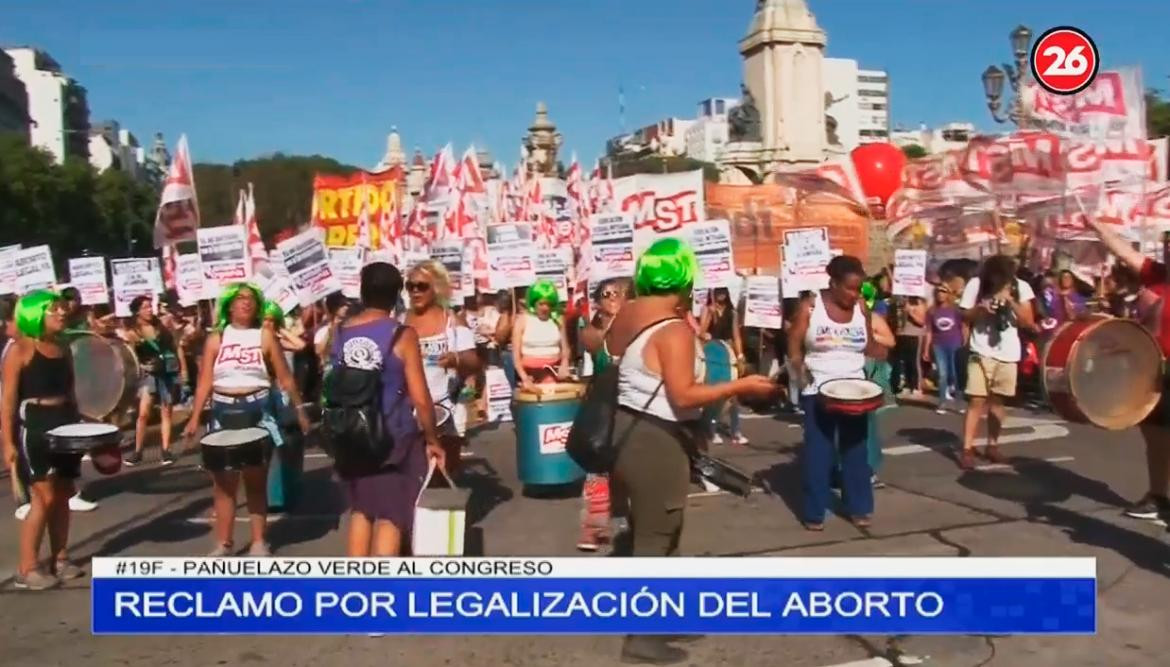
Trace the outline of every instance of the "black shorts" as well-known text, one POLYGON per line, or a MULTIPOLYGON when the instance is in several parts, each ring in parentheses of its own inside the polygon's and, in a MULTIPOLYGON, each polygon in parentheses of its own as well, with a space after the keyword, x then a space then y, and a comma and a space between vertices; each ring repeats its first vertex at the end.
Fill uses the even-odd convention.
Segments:
POLYGON ((46 433, 54 428, 79 421, 76 413, 70 406, 44 406, 31 403, 23 403, 18 410, 19 421, 17 434, 19 453, 19 463, 26 478, 33 483, 43 481, 51 475, 64 479, 75 479, 80 478, 82 454, 68 454, 53 452, 46 433))

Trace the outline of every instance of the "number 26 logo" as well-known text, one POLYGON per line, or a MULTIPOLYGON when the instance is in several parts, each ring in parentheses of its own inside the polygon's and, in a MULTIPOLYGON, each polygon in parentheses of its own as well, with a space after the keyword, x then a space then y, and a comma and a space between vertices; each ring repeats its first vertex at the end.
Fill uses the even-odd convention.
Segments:
POLYGON ((1062 95, 1072 95, 1085 89, 1094 81, 1099 69, 1099 54, 1096 44, 1088 34, 1076 27, 1062 26, 1048 29, 1033 44, 1030 55, 1031 72, 1033 77, 1040 86, 1051 93, 1062 95))

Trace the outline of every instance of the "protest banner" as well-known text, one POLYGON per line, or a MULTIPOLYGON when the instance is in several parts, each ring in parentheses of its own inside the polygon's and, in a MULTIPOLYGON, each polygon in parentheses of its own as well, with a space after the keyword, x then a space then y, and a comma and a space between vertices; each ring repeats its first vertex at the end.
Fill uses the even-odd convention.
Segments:
POLYGON ((360 276, 361 270, 364 265, 364 250, 357 246, 327 246, 328 260, 333 272, 341 283, 341 290, 347 298, 355 299, 360 297, 360 276))
POLYGON ((635 261, 634 246, 634 226, 633 215, 628 214, 605 214, 592 216, 590 223, 590 234, 591 238, 589 251, 591 260, 588 264, 588 279, 590 283, 596 283, 609 278, 618 277, 628 277, 634 274, 635 261))
POLYGON ((831 249, 828 228, 821 228, 786 230, 784 234, 784 242, 781 248, 781 283, 784 298, 796 298, 801 291, 825 289, 828 285, 827 265, 835 254, 841 254, 831 249))
POLYGON ((571 261, 572 249, 567 246, 552 250, 540 250, 536 251, 534 271, 536 280, 550 280, 557 288, 558 296, 562 303, 567 302, 568 298, 568 271, 571 261))
POLYGON ((45 289, 52 289, 57 282, 51 251, 48 245, 41 245, 28 248, 23 248, 17 251, 14 258, 15 276, 15 288, 17 293, 22 295, 34 290, 45 289))
POLYGON ((266 300, 277 303, 286 315, 300 304, 299 296, 292 283, 288 277, 274 274, 260 276, 258 284, 266 300))
POLYGON ((371 222, 369 226, 371 249, 377 250, 383 247, 378 221, 384 212, 395 215, 400 205, 401 191, 399 184, 402 176, 400 167, 377 173, 358 172, 348 176, 317 174, 313 182, 312 223, 324 230, 324 242, 326 246, 335 247, 355 246, 358 241, 358 219, 362 209, 362 200, 366 201, 367 213, 371 222))
POLYGON ((148 258, 126 258, 124 259, 112 259, 110 263, 114 303, 114 314, 118 317, 128 317, 132 315, 130 305, 133 300, 139 297, 151 297, 152 302, 157 300, 157 292, 155 284, 154 270, 148 258))
POLYGON ((485 372, 485 379, 486 393, 488 400, 488 422, 511 421, 512 417, 510 408, 513 396, 513 391, 508 381, 506 374, 502 368, 495 366, 489 366, 485 372))
POLYGON ((892 291, 895 296, 926 297, 928 287, 926 281, 927 251, 919 249, 896 249, 894 257, 894 268, 892 278, 892 291))
POLYGON ((744 326, 778 330, 782 328, 783 321, 782 312, 781 287, 779 279, 774 276, 748 276, 747 281, 744 314, 744 326))
POLYGON ((635 232, 635 248, 639 253, 659 238, 679 235, 685 226, 705 219, 703 171, 695 171, 667 174, 639 174, 613 180, 614 206, 617 213, 627 213, 632 216, 635 232))
POLYGON ((727 219, 730 224, 734 264, 741 272, 778 273, 780 266, 780 247, 784 240, 784 231, 821 228, 826 229, 831 246, 867 262, 869 257, 869 238, 870 220, 864 211, 838 196, 828 193, 806 193, 796 199, 793 188, 784 185, 768 184, 745 186, 708 183, 706 189, 707 219, 727 219))
POLYGON ((220 227, 200 228, 197 232, 197 245, 205 283, 218 291, 230 284, 247 280, 251 277, 251 264, 247 248, 247 228, 241 225, 229 225, 220 227))
POLYGON ((1083 90, 1071 95, 1057 94, 1045 90, 1029 76, 1024 79, 1021 88, 1021 100, 1024 114, 1051 131, 1102 139, 1110 137, 1146 137, 1145 91, 1140 69, 1135 66, 1099 72, 1091 84, 1083 90))
POLYGON ((450 292, 450 298, 455 302, 461 304, 466 293, 465 284, 471 281, 471 274, 465 275, 463 270, 464 264, 465 244, 460 239, 447 239, 434 242, 431 246, 431 257, 441 264, 448 273, 450 292))
POLYGON ((68 265, 70 282, 80 293, 82 305, 109 304, 109 294, 105 261, 104 257, 69 258, 68 265))
POLYGON ((277 249, 297 291, 302 306, 307 306, 341 289, 341 283, 331 267, 328 254, 322 239, 323 233, 318 229, 310 229, 277 243, 277 249))
POLYGON ((0 295, 12 294, 16 293, 16 273, 15 262, 16 256, 21 248, 21 244, 9 245, 11 246, 0 247, 0 295))
POLYGON ((532 226, 527 223, 505 223, 487 226, 487 245, 489 261, 489 284, 492 290, 508 289, 527 286, 535 282, 535 249, 532 233, 532 226))
POLYGON ((210 291, 205 289, 202 266, 197 253, 188 253, 176 255, 176 290, 180 304, 185 307, 196 305, 201 299, 210 298, 215 298, 214 290, 210 291))
POLYGON ((729 225, 727 220, 708 220, 687 225, 686 239, 694 250, 700 271, 695 280, 695 289, 728 288, 738 282, 733 263, 729 225))

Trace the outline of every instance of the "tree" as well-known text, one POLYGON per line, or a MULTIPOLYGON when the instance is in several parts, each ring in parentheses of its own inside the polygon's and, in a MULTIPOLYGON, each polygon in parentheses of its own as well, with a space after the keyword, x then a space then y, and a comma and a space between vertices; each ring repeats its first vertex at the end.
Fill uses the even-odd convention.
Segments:
POLYGON ((1161 91, 1150 89, 1146 94, 1147 134, 1148 138, 1156 138, 1170 135, 1170 100, 1163 99, 1161 91))
POLYGON ((715 164, 683 156, 632 155, 631 156, 622 155, 606 158, 612 166, 614 179, 635 174, 660 174, 693 171, 697 169, 703 169, 704 179, 709 182, 719 182, 720 170, 715 164))
POLYGON ((901 147, 902 151, 908 159, 916 159, 926 157, 928 153, 922 146, 915 144, 909 144, 901 147))

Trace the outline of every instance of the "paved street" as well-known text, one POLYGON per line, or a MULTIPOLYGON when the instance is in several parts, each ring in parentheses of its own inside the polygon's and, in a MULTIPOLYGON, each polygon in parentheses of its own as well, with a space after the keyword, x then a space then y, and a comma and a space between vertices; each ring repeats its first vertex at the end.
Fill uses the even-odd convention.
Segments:
MULTIPOLYGON (((689 555, 1096 556, 1100 591, 1098 636, 1063 638, 913 637, 707 638, 690 646, 693 664, 881 667, 892 664, 963 665, 1162 665, 1170 648, 1170 545, 1161 527, 1120 517, 1121 506, 1144 489, 1143 454, 1137 432, 1113 433, 1058 422, 1052 415, 1014 411, 1004 442, 1012 464, 961 474, 950 457, 961 417, 905 406, 885 418, 886 459, 873 527, 862 531, 842 519, 830 519, 823 533, 804 532, 793 515, 798 485, 794 459, 801 429, 782 420, 756 417, 745 421, 752 446, 715 451, 757 475, 765 488, 745 500, 719 494, 695 494, 688 509, 683 551, 689 555)), ((14 592, 9 575, 16 563, 16 522, 6 510, 7 529, 0 538, 0 625, 6 665, 238 665, 242 664, 319 665, 323 661, 351 665, 617 665, 618 638, 297 637, 293 638, 94 638, 89 635, 87 578, 51 593, 14 592)), ((97 512, 74 515, 73 555, 83 560, 100 555, 202 555, 209 547, 204 515, 210 503, 206 481, 189 455, 173 468, 141 467, 104 479, 86 467, 87 495, 103 503, 97 512)), ((577 499, 527 498, 516 480, 512 428, 505 426, 475 436, 472 459, 461 480, 473 490, 473 549, 489 555, 570 555, 574 552, 579 506, 577 499)), ((340 497, 331 484, 326 458, 309 459, 307 500, 299 511, 274 523, 270 540, 281 555, 331 555, 341 552, 340 497)), ((237 544, 246 545, 246 524, 237 525, 237 544)))

